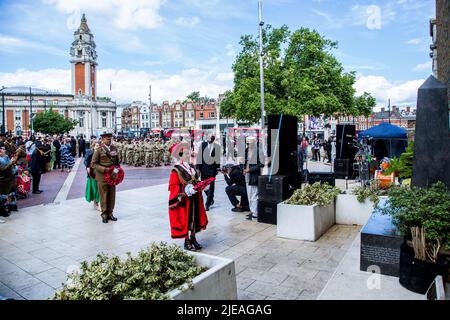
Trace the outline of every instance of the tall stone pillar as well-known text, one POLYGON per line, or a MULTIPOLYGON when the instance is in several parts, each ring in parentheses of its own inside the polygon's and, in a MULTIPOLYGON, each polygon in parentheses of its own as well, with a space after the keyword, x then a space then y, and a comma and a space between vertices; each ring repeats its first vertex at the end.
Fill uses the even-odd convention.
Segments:
MULTIPOLYGON (((436 0, 436 35, 437 57, 437 78, 445 84, 449 90, 450 88, 450 0, 436 0)), ((449 102, 450 100, 450 89, 448 92, 449 102)))
POLYGON ((428 187, 438 181, 443 181, 450 189, 450 132, 449 123, 450 117, 448 103, 447 87, 433 76, 430 76, 418 90, 416 121, 415 136, 412 185, 422 187, 428 187))

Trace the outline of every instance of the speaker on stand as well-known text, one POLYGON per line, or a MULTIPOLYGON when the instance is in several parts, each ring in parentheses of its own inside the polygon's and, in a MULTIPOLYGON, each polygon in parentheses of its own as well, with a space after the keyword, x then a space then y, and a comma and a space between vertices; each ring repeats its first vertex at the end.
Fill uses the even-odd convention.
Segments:
POLYGON ((353 176, 353 164, 356 153, 355 149, 352 145, 353 141, 356 137, 356 126, 349 124, 341 124, 336 126, 336 158, 334 162, 334 167, 335 177, 343 179, 347 178, 351 179, 353 176))

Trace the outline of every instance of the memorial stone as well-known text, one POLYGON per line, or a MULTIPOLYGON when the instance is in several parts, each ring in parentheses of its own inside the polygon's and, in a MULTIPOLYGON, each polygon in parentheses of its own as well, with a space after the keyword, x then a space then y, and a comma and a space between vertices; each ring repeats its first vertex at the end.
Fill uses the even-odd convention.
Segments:
POLYGON ((412 185, 420 187, 428 187, 438 181, 443 181, 450 189, 450 133, 449 124, 450 120, 449 107, 447 96, 447 87, 433 76, 430 76, 418 90, 416 121, 414 152, 412 185))

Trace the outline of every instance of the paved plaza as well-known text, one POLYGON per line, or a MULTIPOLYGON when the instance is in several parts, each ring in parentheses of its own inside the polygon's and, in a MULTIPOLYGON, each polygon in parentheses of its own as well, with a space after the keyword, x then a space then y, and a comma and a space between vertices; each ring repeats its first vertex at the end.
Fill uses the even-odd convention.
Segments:
MULTIPOLYGON (((128 189, 125 181, 117 196, 115 214, 120 220, 106 224, 101 223, 99 212, 84 200, 84 167, 82 163, 71 175, 67 175, 55 202, 48 202, 24 208, 10 216, 5 223, 0 225, 0 296, 18 299, 45 299, 51 297, 66 279, 66 272, 84 260, 90 260, 100 252, 124 256, 126 252, 134 253, 156 241, 182 244, 183 240, 171 240, 167 208, 168 195, 167 176, 170 167, 149 169, 128 167, 125 171, 131 187, 133 183, 140 188, 128 189), (61 197, 67 197, 61 202, 61 197)), ((360 226, 335 225, 316 242, 309 242, 284 239, 276 237, 276 226, 245 220, 245 213, 234 213, 224 191, 225 185, 223 176, 219 175, 216 190, 215 203, 208 212, 209 224, 207 229, 198 235, 199 242, 205 247, 201 252, 235 259, 239 299, 317 299, 359 234, 360 226)), ((324 164, 310 164, 317 168, 328 169, 324 164)))

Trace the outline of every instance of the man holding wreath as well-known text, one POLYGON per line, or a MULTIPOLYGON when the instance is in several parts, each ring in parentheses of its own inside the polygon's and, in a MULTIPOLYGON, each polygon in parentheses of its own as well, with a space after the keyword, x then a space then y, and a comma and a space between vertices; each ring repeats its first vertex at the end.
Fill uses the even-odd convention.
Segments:
POLYGON ((91 167, 95 170, 96 174, 95 177, 97 182, 100 195, 101 211, 102 222, 107 224, 109 220, 117 221, 117 218, 113 216, 113 211, 115 204, 115 197, 116 189, 115 184, 111 184, 109 180, 115 180, 119 172, 118 166, 119 166, 118 152, 116 147, 112 145, 112 133, 106 133, 101 134, 101 146, 94 152, 91 163, 91 167))

